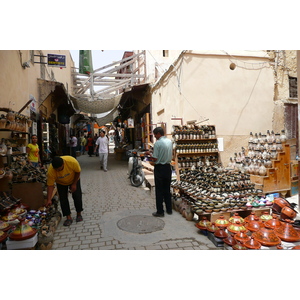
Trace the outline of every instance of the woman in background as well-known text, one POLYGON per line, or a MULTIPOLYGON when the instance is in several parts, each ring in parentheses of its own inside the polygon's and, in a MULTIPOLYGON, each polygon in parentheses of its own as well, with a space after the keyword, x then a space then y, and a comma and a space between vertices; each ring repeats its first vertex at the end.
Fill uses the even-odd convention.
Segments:
POLYGON ((37 143, 38 140, 37 135, 33 135, 32 134, 31 139, 32 142, 27 145, 26 150, 26 151, 28 155, 28 161, 32 166, 37 167, 41 165, 41 162, 39 152, 39 147, 37 143))

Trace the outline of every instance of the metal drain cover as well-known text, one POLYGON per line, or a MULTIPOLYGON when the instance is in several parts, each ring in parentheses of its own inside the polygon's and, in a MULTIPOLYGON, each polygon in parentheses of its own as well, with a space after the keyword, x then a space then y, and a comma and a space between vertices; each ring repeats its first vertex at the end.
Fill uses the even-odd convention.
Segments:
POLYGON ((163 229, 165 224, 164 221, 159 218, 154 217, 150 216, 142 216, 138 215, 136 216, 132 216, 126 217, 118 221, 117 225, 120 229, 128 232, 139 233, 149 233, 161 230, 163 229))

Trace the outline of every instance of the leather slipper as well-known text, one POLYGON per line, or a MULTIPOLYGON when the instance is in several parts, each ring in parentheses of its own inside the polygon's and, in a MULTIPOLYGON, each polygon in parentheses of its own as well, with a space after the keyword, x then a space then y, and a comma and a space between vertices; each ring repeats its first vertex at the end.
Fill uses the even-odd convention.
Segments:
POLYGON ((66 219, 63 224, 63 226, 70 226, 72 224, 73 220, 71 219, 66 219))

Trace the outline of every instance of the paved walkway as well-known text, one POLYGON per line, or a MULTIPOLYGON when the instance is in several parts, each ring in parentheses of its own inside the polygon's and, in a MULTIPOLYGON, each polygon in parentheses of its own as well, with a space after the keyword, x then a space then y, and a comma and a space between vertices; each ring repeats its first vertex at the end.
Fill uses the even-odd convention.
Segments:
MULTIPOLYGON (((108 173, 100 169, 99 157, 84 155, 77 158, 82 168, 81 182, 83 193, 83 222, 76 224, 75 219, 71 227, 63 227, 64 217, 60 223, 54 235, 53 250, 79 250, 77 249, 107 250, 197 250, 220 249, 213 244, 207 237, 199 233, 199 230, 194 226, 195 222, 190 222, 183 218, 178 212, 174 211, 172 215, 166 215, 162 219, 163 229, 158 229, 151 222, 159 221, 151 215, 155 210, 155 199, 153 193, 147 188, 142 186, 138 188, 131 186, 127 174, 127 161, 116 161, 113 154, 109 154, 108 169, 108 173), (145 218, 150 221, 153 231, 149 233, 138 233, 126 231, 120 224, 129 217, 129 221, 137 216, 139 218, 145 218)), ((76 215, 71 197, 70 198, 72 217, 76 215)))

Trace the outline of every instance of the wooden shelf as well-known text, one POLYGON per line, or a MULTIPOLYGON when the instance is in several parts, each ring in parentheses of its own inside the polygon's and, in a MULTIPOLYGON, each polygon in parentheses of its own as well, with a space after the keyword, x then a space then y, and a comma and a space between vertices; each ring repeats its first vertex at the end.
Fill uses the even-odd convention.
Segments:
POLYGON ((285 143, 283 152, 279 152, 276 160, 272 160, 272 168, 267 168, 267 175, 265 176, 255 175, 251 174, 250 177, 251 182, 255 183, 259 188, 263 190, 263 193, 272 193, 279 192, 283 194, 283 197, 291 188, 291 175, 290 164, 291 166, 290 159, 290 146, 285 143))

